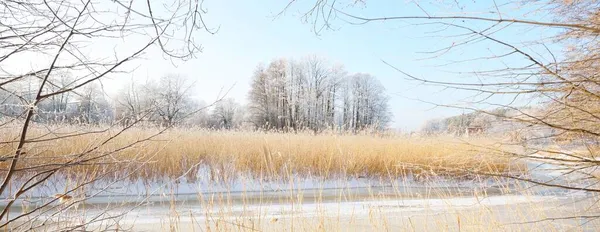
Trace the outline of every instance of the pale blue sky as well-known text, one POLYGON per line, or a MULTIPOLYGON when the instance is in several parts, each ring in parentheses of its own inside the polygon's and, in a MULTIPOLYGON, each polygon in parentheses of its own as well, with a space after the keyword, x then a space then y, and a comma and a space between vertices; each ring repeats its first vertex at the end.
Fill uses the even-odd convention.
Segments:
MULTIPOLYGON (((288 1, 210 1, 204 2, 208 12, 206 18, 207 24, 221 28, 216 35, 204 34, 196 39, 204 46, 204 51, 195 59, 174 66, 168 61, 158 56, 150 58, 141 63, 134 75, 154 78, 167 73, 179 73, 196 82, 195 95, 207 102, 216 98, 222 88, 226 89, 235 85, 228 95, 245 104, 252 73, 259 63, 266 63, 278 57, 295 58, 315 54, 327 59, 334 63, 342 64, 349 73, 362 72, 369 73, 377 77, 386 88, 391 97, 390 108, 394 116, 392 127, 411 130, 416 129, 427 119, 442 117, 460 113, 460 110, 438 109, 431 110, 432 106, 413 99, 443 103, 455 103, 468 95, 457 91, 442 91, 438 88, 418 85, 405 79, 402 75, 382 62, 384 60, 412 74, 440 80, 459 81, 459 76, 449 71, 469 71, 496 66, 487 62, 475 62, 439 67, 435 66, 451 60, 458 60, 464 57, 488 55, 501 52, 485 43, 471 46, 437 59, 420 60, 430 55, 420 53, 449 45, 458 38, 442 38, 437 34, 431 34, 433 26, 410 26, 405 22, 391 21, 370 23, 363 25, 351 25, 339 20, 334 22, 335 30, 323 31, 318 37, 312 30, 312 24, 301 22, 300 12, 307 9, 306 3, 297 3, 282 16, 276 18, 272 17, 282 9, 288 1)), ((366 6, 346 9, 359 15, 370 16, 401 15, 424 15, 422 11, 409 1, 367 1, 366 6)), ((535 39, 541 35, 525 28, 518 28, 497 36, 516 42, 535 39)), ((475 4, 471 1, 467 1, 465 11, 476 12, 486 11, 488 2, 475 4)), ((450 12, 452 8, 442 5, 421 5, 429 12, 450 12)), ((518 10, 503 9, 501 5, 501 11, 505 10, 520 17, 518 10)), ((458 30, 448 30, 443 35, 458 33, 458 30)), ((523 60, 516 58, 508 61, 517 64, 523 60)), ((483 25, 471 25, 476 28, 483 28, 483 25)))

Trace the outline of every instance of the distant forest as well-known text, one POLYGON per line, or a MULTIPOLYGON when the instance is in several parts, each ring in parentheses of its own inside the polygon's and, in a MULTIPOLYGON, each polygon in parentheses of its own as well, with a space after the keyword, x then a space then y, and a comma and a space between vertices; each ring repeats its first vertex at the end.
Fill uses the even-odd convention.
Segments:
MULTIPOLYGON (((223 98, 210 103, 194 100, 193 86, 188 78, 175 74, 167 74, 158 79, 144 82, 132 81, 121 87, 115 96, 108 96, 98 83, 91 83, 84 88, 74 91, 61 92, 80 83, 69 70, 57 70, 49 79, 44 91, 48 93, 60 92, 44 99, 37 106, 33 120, 40 123, 61 123, 95 125, 109 123, 118 123, 122 125, 140 124, 158 126, 193 126, 217 129, 251 129, 287 131, 308 130, 318 132, 328 129, 349 131, 374 130, 381 130, 387 127, 391 119, 388 103, 388 96, 380 82, 374 77, 366 73, 348 74, 341 65, 333 65, 325 59, 313 55, 299 60, 278 58, 265 65, 261 64, 256 67, 251 79, 251 87, 248 93, 248 105, 241 105, 233 98, 223 98)), ((31 73, 31 76, 7 85, 0 89, 0 118, 21 118, 29 107, 26 103, 35 98, 35 87, 42 78, 31 73)))
POLYGON ((485 112, 472 112, 440 119, 427 120, 421 128, 421 132, 425 134, 437 134, 444 133, 456 135, 463 135, 468 127, 480 127, 489 130, 497 124, 504 120, 502 119, 509 116, 508 115, 511 111, 505 108, 500 108, 485 112))

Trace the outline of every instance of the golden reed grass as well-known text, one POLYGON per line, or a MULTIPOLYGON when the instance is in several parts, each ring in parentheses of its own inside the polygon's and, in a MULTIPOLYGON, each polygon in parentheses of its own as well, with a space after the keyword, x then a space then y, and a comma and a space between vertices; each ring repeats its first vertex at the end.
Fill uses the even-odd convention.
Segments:
MULTIPOLYGON (((42 165, 46 168, 51 168, 53 164, 61 164, 68 160, 86 161, 85 165, 77 165, 64 168, 73 174, 116 172, 120 170, 134 178, 146 179, 168 177, 176 177, 200 163, 208 167, 213 175, 232 175, 243 173, 258 176, 309 175, 323 177, 348 177, 365 176, 398 177, 408 175, 419 175, 459 174, 449 170, 469 169, 484 172, 503 172, 509 169, 509 159, 487 155, 471 146, 453 138, 439 137, 416 138, 397 136, 380 136, 326 133, 315 135, 308 133, 284 133, 229 131, 213 131, 201 129, 171 129, 147 141, 139 143, 118 152, 110 152, 157 133, 160 130, 153 128, 133 128, 119 134, 116 138, 106 142, 108 138, 117 134, 119 129, 112 129, 104 132, 26 144, 25 149, 26 153, 19 162, 19 169, 42 165), (103 145, 83 157, 77 157, 81 153, 91 149, 103 143, 103 145), (97 159, 87 160, 87 158, 103 156, 97 159)), ((52 129, 52 133, 48 133, 48 128, 37 125, 31 130, 29 140, 49 139, 74 133, 89 132, 95 129, 66 126, 52 129)), ((16 128, 1 131, 3 141, 10 141, 17 138, 16 128)), ((0 145, 0 154, 13 154, 17 143, 0 145)), ((490 143, 485 139, 469 141, 478 144, 490 143)), ((5 171, 9 162, 1 162, 0 167, 5 171)), ((193 170, 187 176, 194 177, 197 173, 193 170)))

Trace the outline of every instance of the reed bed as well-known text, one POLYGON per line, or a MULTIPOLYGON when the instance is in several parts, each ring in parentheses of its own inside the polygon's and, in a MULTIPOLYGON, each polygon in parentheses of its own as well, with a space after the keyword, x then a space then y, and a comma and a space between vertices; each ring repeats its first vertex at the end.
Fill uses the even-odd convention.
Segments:
MULTIPOLYGON (((346 177, 375 176, 393 178, 411 176, 417 178, 438 175, 446 175, 456 177, 464 177, 464 170, 483 172, 508 172, 511 167, 509 158, 493 155, 489 155, 471 144, 487 146, 493 144, 493 140, 481 138, 469 140, 469 144, 457 138, 445 137, 413 137, 389 135, 381 136, 370 134, 348 134, 328 132, 315 135, 308 132, 289 133, 238 131, 217 131, 189 128, 178 128, 164 131, 154 128, 131 128, 124 131, 120 128, 112 128, 105 131, 98 128, 86 128, 67 126, 49 128, 37 125, 33 127, 24 150, 26 154, 19 160, 18 168, 25 171, 35 169, 56 167, 66 162, 85 165, 74 165, 62 168, 75 175, 112 172, 126 173, 131 178, 151 179, 169 177, 173 178, 186 173, 191 178, 195 177, 199 164, 209 168, 212 175, 228 178, 242 173, 260 177, 282 177, 296 175, 309 175, 323 177, 346 177), (82 135, 53 140, 51 139, 75 133, 82 135)), ((6 155, 13 153, 18 143, 14 142, 0 145, 0 154, 6 155)), ((13 141, 17 136, 16 129, 1 132, 3 141, 13 141)), ((0 167, 5 171, 9 162, 1 162, 0 167)))

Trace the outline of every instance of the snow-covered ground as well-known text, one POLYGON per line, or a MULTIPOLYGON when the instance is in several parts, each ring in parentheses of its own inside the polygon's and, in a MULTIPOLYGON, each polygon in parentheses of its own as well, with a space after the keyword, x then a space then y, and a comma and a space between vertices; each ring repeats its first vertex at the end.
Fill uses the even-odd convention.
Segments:
POLYGON ((399 215, 421 215, 435 212, 440 213, 462 211, 500 206, 518 206, 524 204, 532 204, 543 202, 564 200, 556 197, 499 196, 476 198, 472 197, 417 199, 399 199, 335 202, 280 204, 252 204, 248 205, 234 204, 224 211, 218 207, 214 207, 207 211, 207 207, 199 204, 176 204, 176 214, 170 207, 152 206, 147 206, 134 211, 121 219, 122 225, 135 225, 141 227, 159 226, 164 228, 170 225, 168 218, 174 214, 183 215, 178 217, 177 224, 188 224, 197 221, 205 222, 217 219, 225 221, 247 220, 252 221, 262 220, 266 222, 280 221, 319 219, 320 217, 328 219, 335 218, 367 218, 375 213, 386 216, 399 215))
MULTIPOLYGON (((326 179, 308 176, 299 176, 284 180, 261 180, 241 175, 226 181, 216 181, 203 177, 206 170, 200 170, 200 178, 191 182, 183 177, 173 180, 97 182, 86 187, 84 194, 80 193, 85 200, 64 211, 58 211, 62 207, 59 202, 52 203, 56 208, 21 218, 17 224, 44 223, 42 228, 50 229, 70 223, 89 223, 88 227, 93 230, 103 227, 129 228, 141 231, 162 231, 182 227, 178 230, 187 230, 224 228, 239 230, 288 230, 294 228, 336 230, 366 230, 376 229, 387 230, 423 230, 458 229, 471 226, 475 230, 510 228, 518 222, 541 221, 530 225, 567 229, 583 224, 580 218, 572 218, 555 225, 555 220, 548 222, 543 219, 568 215, 585 215, 592 212, 582 205, 596 197, 583 191, 567 191, 548 188, 531 188, 530 184, 495 178, 472 180, 455 180, 438 177, 423 181, 416 181, 410 177, 399 179, 353 178, 338 178, 326 179), (494 223, 485 225, 486 220, 494 223)), ((9 218, 16 217, 25 211, 53 200, 53 195, 62 192, 69 183, 58 176, 23 199, 19 199, 13 206, 9 218)), ((540 164, 532 161, 527 164, 531 172, 530 176, 540 180, 565 181, 576 184, 568 175, 563 177, 564 172, 555 172, 558 166, 550 164, 540 164)), ((0 206, 5 206, 10 198, 9 194, 4 200, 0 200, 0 206)), ((587 227, 598 228, 595 223, 585 223, 587 227)))
MULTIPOLYGON (((86 203, 94 204, 105 203, 151 201, 173 195, 178 199, 184 199, 198 195, 205 195, 225 193, 229 195, 242 195, 250 196, 258 194, 262 196, 279 195, 291 190, 303 192, 309 194, 323 193, 333 195, 343 192, 361 195, 377 194, 392 195, 426 195, 435 196, 435 194, 471 194, 475 189, 479 191, 497 191, 508 183, 507 179, 503 181, 494 178, 471 180, 454 180, 442 177, 432 177, 426 180, 416 181, 410 176, 398 179, 357 177, 326 178, 311 176, 296 176, 282 180, 263 180, 247 175, 240 174, 225 181, 211 179, 208 167, 199 167, 197 178, 192 181, 183 176, 176 179, 166 178, 155 180, 123 180, 117 181, 99 180, 84 186, 81 190, 68 194, 78 197, 86 197, 86 203)), ((78 184, 60 175, 56 175, 47 180, 44 184, 28 192, 25 197, 18 199, 16 203, 29 202, 42 203, 52 199, 55 194, 61 194, 78 184)), ((19 180, 9 186, 9 190, 1 195, 0 206, 6 205, 20 185, 19 180)))
MULTIPOLYGON (((90 222, 85 229, 96 230, 107 227, 140 231, 210 231, 230 230, 263 231, 288 231, 293 228, 297 231, 313 231, 318 230, 333 231, 404 231, 408 230, 423 231, 438 231, 442 230, 457 231, 463 229, 470 231, 512 231, 516 229, 528 231, 532 229, 539 231, 555 230, 562 231, 575 228, 587 228, 593 232, 599 224, 591 223, 581 226, 585 221, 579 218, 572 218, 565 220, 535 222, 546 219, 562 217, 566 215, 587 215, 592 212, 580 211, 589 203, 589 199, 584 202, 579 197, 559 196, 538 196, 512 195, 453 197, 425 198, 371 198, 346 200, 341 197, 332 197, 305 201, 282 195, 280 200, 258 200, 245 202, 235 198, 221 199, 216 195, 211 198, 194 200, 190 199, 173 202, 166 201, 140 205, 127 204, 123 205, 88 205, 84 208, 64 212, 57 217, 45 223, 51 231, 54 222, 64 226, 69 222, 77 223, 90 222), (107 218, 111 220, 98 220, 107 218)), ((37 220, 46 219, 42 217, 37 220)))

